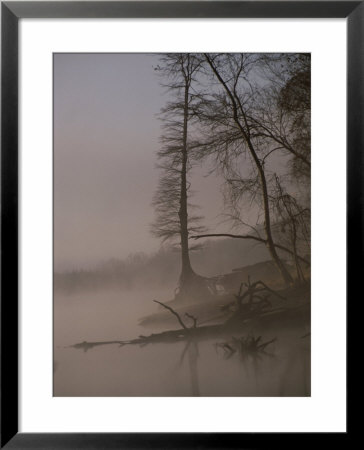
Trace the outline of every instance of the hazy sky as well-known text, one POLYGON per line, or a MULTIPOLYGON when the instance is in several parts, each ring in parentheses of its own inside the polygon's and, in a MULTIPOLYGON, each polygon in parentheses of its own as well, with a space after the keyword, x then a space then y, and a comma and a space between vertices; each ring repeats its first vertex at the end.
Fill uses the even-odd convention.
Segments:
MULTIPOLYGON (((113 257, 125 258, 130 252, 157 250, 161 243, 150 235, 150 225, 154 217, 151 201, 158 181, 158 172, 155 167, 160 134, 160 122, 156 116, 167 100, 167 96, 159 84, 159 80, 153 68, 158 62, 158 56, 143 54, 56 54, 54 58, 54 212, 55 266, 56 270, 72 267, 88 266, 113 257)), ((194 202, 203 205, 202 212, 209 224, 218 222, 215 218, 221 209, 220 181, 199 172, 194 178, 193 190, 197 192, 194 202)))

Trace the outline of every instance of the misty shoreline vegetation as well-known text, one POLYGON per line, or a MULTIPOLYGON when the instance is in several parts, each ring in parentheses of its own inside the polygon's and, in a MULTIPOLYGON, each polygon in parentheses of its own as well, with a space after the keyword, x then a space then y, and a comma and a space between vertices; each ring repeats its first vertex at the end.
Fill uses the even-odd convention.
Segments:
MULTIPOLYGON (((149 298, 156 303, 155 313, 140 318, 140 324, 146 327, 163 326, 169 328, 156 333, 109 341, 83 341, 70 347, 86 350, 105 345, 116 344, 120 346, 186 342, 180 361, 189 353, 194 396, 199 394, 196 371, 199 341, 214 339, 216 351, 228 359, 238 354, 244 359, 248 354, 258 358, 272 356, 268 350, 290 330, 295 335, 294 342, 306 339, 306 351, 309 347, 310 301, 310 249, 311 93, 311 62, 309 54, 161 54, 154 71, 168 94, 168 100, 158 115, 163 127, 156 159, 159 181, 151 201, 155 211, 150 233, 161 242, 161 249, 153 254, 135 253, 124 260, 114 259, 93 269, 55 273, 55 290, 66 294, 109 289, 130 290, 166 287, 170 293, 169 298, 149 298), (193 170, 204 167, 209 176, 219 176, 223 198, 221 212, 222 222, 217 231, 199 212, 204 205, 194 204, 193 170)), ((305 383, 305 396, 310 392, 305 383)))
MULTIPOLYGON (((175 248, 167 246, 152 254, 138 253, 129 255, 126 259, 113 258, 92 268, 60 271, 54 273, 54 290, 62 294, 71 295, 84 292, 116 290, 127 290, 158 287, 168 288, 173 292, 176 287, 176 281, 180 272, 180 255, 175 248)), ((231 239, 223 239, 219 240, 207 240, 203 247, 191 253, 191 260, 196 268, 210 278, 218 274, 226 274, 238 268, 267 260, 269 255, 265 248, 252 243, 241 240, 237 242, 231 239)))

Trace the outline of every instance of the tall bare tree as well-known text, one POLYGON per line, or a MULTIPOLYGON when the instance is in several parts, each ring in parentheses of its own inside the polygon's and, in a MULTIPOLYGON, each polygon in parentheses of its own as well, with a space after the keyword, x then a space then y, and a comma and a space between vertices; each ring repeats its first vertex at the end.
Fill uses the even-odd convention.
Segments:
MULTIPOLYGON (((264 241, 285 283, 290 285, 294 280, 279 255, 273 238, 268 187, 268 183, 265 170, 266 159, 273 149, 271 143, 261 132, 261 128, 257 122, 256 103, 257 92, 248 74, 257 63, 259 55, 247 54, 204 54, 207 65, 220 86, 208 98, 204 98, 200 103, 199 117, 201 122, 206 125, 214 137, 208 139, 200 148, 206 153, 214 152, 225 167, 231 168, 231 156, 247 154, 252 164, 255 174, 251 179, 252 189, 258 183, 262 204, 263 211, 264 241)), ((246 191, 247 183, 245 182, 242 188, 246 191)))
POLYGON ((200 66, 200 59, 197 55, 185 54, 167 54, 160 58, 160 64, 157 69, 165 81, 164 83, 173 98, 160 113, 163 121, 163 135, 161 139, 162 146, 158 153, 159 166, 161 170, 161 175, 153 203, 156 213, 156 219, 152 226, 152 233, 164 241, 178 239, 181 252, 181 270, 178 297, 183 299, 196 297, 206 292, 206 287, 204 278, 196 274, 191 265, 190 256, 189 233, 201 233, 205 229, 199 224, 201 217, 189 213, 195 207, 188 202, 191 194, 188 176, 193 162, 192 150, 189 145, 189 128, 193 115, 191 111, 194 100, 193 87, 194 79, 200 66))

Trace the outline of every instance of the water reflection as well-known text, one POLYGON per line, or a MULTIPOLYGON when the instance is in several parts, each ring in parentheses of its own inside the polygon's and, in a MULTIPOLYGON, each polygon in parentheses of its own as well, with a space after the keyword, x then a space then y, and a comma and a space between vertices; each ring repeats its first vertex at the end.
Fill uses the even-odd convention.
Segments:
POLYGON ((198 343, 189 341, 186 345, 185 349, 188 349, 188 359, 190 375, 191 385, 191 396, 200 396, 199 380, 198 373, 198 367, 197 363, 199 355, 198 343))
MULTIPOLYGON (((145 334, 145 329, 137 325, 138 321, 148 307, 153 311, 150 300, 144 303, 140 302, 140 298, 153 298, 151 293, 129 292, 121 304, 119 295, 90 295, 74 299, 64 298, 57 299, 55 319, 55 350, 54 396, 293 396, 310 396, 310 338, 305 328, 280 331, 278 335, 265 333, 220 336, 219 338, 183 339, 177 342, 125 345, 125 340, 145 334), (107 321, 101 320, 106 311, 111 318, 107 321), (126 303, 129 314, 125 314, 126 303), (101 325, 108 322, 108 328, 101 325), (75 342, 80 343, 70 349, 75 342)), ((165 331, 163 324, 159 330, 155 326, 152 332, 165 331)))

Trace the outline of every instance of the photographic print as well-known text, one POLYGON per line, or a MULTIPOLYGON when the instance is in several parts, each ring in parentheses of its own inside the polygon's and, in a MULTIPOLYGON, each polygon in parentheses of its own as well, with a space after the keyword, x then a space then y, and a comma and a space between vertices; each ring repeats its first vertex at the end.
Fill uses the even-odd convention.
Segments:
POLYGON ((180 53, 161 54, 55 53, 53 63, 54 190, 53 194, 54 222, 54 353, 53 394, 60 397, 107 396, 303 397, 311 395, 311 238, 311 55, 306 53, 180 53))

